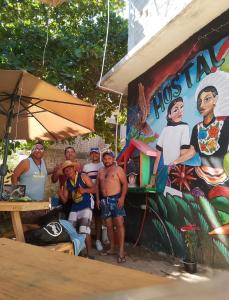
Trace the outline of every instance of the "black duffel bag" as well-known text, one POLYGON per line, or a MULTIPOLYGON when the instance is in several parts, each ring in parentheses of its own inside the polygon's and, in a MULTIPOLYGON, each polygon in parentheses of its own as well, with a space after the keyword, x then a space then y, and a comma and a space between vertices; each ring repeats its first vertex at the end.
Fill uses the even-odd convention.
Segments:
POLYGON ((58 220, 54 220, 40 228, 32 230, 25 232, 25 241, 30 244, 43 246, 44 245, 60 243, 65 242, 70 242, 71 240, 69 235, 65 228, 64 228, 58 220))

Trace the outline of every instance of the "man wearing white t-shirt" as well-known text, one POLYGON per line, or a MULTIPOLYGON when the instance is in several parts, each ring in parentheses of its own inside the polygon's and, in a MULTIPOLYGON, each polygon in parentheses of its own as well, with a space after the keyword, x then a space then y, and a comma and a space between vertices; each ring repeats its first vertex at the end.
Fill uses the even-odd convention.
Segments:
MULTIPOLYGON (((93 183, 96 183, 97 173, 98 175, 98 170, 102 167, 104 167, 103 163, 100 160, 100 153, 99 148, 95 147, 94 147, 90 149, 90 158, 91 162, 83 166, 83 173, 85 173, 92 179, 93 183)), ((93 213, 95 222, 96 238, 96 248, 98 251, 102 251, 103 249, 103 247, 101 241, 101 237, 102 221, 100 215, 100 211, 97 209, 96 205, 93 211, 93 213)))

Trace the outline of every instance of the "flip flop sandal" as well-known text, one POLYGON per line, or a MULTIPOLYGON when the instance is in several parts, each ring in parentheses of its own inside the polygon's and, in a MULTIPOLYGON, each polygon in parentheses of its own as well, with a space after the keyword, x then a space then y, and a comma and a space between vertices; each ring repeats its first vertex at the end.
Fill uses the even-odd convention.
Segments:
POLYGON ((114 252, 104 251, 106 252, 100 252, 101 257, 102 256, 115 255, 117 254, 114 252))
POLYGON ((119 256, 117 258, 117 263, 125 263, 126 262, 126 258, 124 255, 123 257, 119 256))

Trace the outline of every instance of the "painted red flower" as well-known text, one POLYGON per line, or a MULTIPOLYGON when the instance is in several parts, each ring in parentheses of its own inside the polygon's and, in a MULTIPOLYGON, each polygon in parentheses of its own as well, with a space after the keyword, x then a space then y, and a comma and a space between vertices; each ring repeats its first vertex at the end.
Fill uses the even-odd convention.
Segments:
POLYGON ((181 227, 180 229, 182 232, 193 231, 197 231, 201 229, 195 224, 188 224, 186 225, 181 227))
POLYGON ((184 165, 176 165, 171 171, 171 175, 172 175, 174 179, 171 180, 172 183, 177 185, 178 186, 179 186, 180 191, 185 190, 191 191, 190 190, 190 184, 193 180, 197 180, 196 179, 193 175, 193 172, 194 168, 191 168, 184 165))
POLYGON ((202 152, 207 150, 207 148, 205 144, 200 144, 200 149, 202 152))
POLYGON ((216 126, 212 126, 208 131, 209 136, 212 138, 213 138, 217 137, 219 132, 219 128, 216 126))

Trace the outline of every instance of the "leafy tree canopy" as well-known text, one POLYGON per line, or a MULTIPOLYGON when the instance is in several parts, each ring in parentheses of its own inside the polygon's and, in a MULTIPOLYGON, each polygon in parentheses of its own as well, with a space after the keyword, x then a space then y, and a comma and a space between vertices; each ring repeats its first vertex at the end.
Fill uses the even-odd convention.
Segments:
MULTIPOLYGON (((52 7, 43 3, 38 0, 0 0, 1 4, 0 17, 0 68, 9 69, 24 69, 54 85, 65 86, 67 91, 73 90, 80 98, 93 104, 97 105, 96 116, 96 133, 106 138, 107 142, 111 142, 113 138, 109 133, 110 129, 108 124, 105 125, 105 121, 118 106, 118 97, 110 94, 111 102, 108 102, 107 95, 95 88, 100 76, 107 23, 107 1, 103 0, 69 0, 57 7, 52 7)), ((104 73, 107 71, 124 56, 127 50, 127 21, 122 18, 118 13, 124 6, 124 0, 110 0, 110 27, 104 73)))

